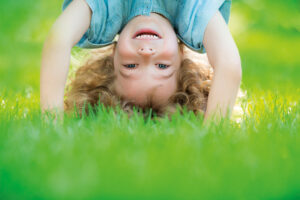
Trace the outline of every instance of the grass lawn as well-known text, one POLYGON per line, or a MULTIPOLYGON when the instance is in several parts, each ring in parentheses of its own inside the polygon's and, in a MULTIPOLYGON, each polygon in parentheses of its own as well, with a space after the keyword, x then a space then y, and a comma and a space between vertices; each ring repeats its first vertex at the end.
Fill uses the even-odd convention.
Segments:
MULTIPOLYGON (((196 116, 188 112, 174 115, 172 119, 146 120, 137 114, 130 119, 122 112, 115 113, 100 106, 98 116, 89 116, 81 119, 67 115, 63 123, 48 123, 42 120, 39 108, 39 75, 42 45, 53 21, 60 14, 61 0, 42 1, 28 0, 19 2, 11 1, 3 2, 0 8, 0 171, 0 199, 193 199, 300 199, 300 105, 300 58, 299 54, 300 38, 300 23, 299 3, 295 0, 273 2, 269 0, 253 1, 235 0, 233 4, 230 27, 240 50, 243 66, 243 81, 241 87, 245 95, 237 100, 244 112, 236 112, 231 120, 226 119, 219 124, 210 123, 204 126, 202 116, 196 116)), ((73 52, 74 58, 81 51, 75 48, 73 52)))

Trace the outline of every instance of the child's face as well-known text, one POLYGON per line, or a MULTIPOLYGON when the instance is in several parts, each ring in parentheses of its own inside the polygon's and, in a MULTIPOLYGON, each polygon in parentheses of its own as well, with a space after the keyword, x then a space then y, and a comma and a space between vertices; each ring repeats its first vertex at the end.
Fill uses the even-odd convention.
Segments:
POLYGON ((177 90, 177 72, 179 69, 181 62, 181 54, 176 35, 169 21, 163 17, 157 14, 152 14, 149 16, 140 16, 136 17, 127 24, 121 33, 114 53, 114 64, 116 76, 115 87, 117 93, 125 99, 141 106, 145 106, 149 102, 150 98, 152 103, 157 106, 167 103, 168 99, 177 90))

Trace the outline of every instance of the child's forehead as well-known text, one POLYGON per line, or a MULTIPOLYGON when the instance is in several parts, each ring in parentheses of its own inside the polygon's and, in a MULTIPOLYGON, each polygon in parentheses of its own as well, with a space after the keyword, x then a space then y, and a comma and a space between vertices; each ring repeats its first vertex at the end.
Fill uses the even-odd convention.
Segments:
POLYGON ((141 84, 137 84, 130 87, 125 86, 121 87, 115 86, 117 94, 121 96, 124 100, 135 103, 136 104, 141 106, 145 106, 149 104, 150 101, 152 103, 151 104, 159 106, 160 105, 167 103, 170 97, 176 92, 177 86, 174 82, 174 84, 165 85, 167 84, 158 84, 152 85, 154 84, 148 84, 150 85, 148 88, 147 83, 143 83, 143 85, 141 84))

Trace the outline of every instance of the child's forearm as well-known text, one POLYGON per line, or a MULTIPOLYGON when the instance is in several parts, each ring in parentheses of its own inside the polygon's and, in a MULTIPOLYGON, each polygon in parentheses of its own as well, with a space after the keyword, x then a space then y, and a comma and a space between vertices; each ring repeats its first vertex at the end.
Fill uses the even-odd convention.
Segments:
POLYGON ((53 35, 46 40, 43 51, 42 60, 41 74, 40 87, 41 106, 42 110, 53 110, 62 111, 63 109, 64 90, 67 76, 68 72, 70 57, 71 47, 65 44, 53 35))
POLYGON ((216 68, 219 70, 215 70, 215 72, 210 91, 207 108, 205 115, 205 119, 206 119, 212 116, 215 120, 225 116, 231 112, 234 106, 237 94, 239 89, 241 78, 241 68, 238 64, 234 64, 237 66, 232 67, 216 68))
POLYGON ((54 24, 44 45, 42 58, 41 75, 40 86, 41 106, 42 110, 56 110, 61 111, 63 110, 64 90, 67 77, 70 59, 71 49, 80 39, 89 27, 92 13, 90 8, 84 0, 73 0, 54 24))
POLYGON ((205 119, 211 116, 215 116, 217 118, 223 117, 227 115, 228 111, 230 112, 234 105, 238 90, 240 85, 242 69, 241 68, 241 61, 238 49, 232 36, 220 12, 217 12, 213 18, 212 18, 207 26, 204 37, 204 43, 210 63, 214 69, 214 76, 211 87, 209 96, 208 101, 207 109, 205 115, 205 119))

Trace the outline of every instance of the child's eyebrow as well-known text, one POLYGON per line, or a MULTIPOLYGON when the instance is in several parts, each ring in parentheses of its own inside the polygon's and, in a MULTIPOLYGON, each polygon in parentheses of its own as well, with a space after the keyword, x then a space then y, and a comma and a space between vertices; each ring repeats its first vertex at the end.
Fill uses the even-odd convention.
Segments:
MULTIPOLYGON (((164 80, 168 79, 172 77, 176 71, 177 70, 173 70, 172 73, 171 73, 167 75, 161 75, 155 79, 162 80, 163 79, 164 80)), ((121 71, 123 70, 118 70, 120 74, 123 78, 127 79, 131 77, 132 76, 125 73, 121 71)))

